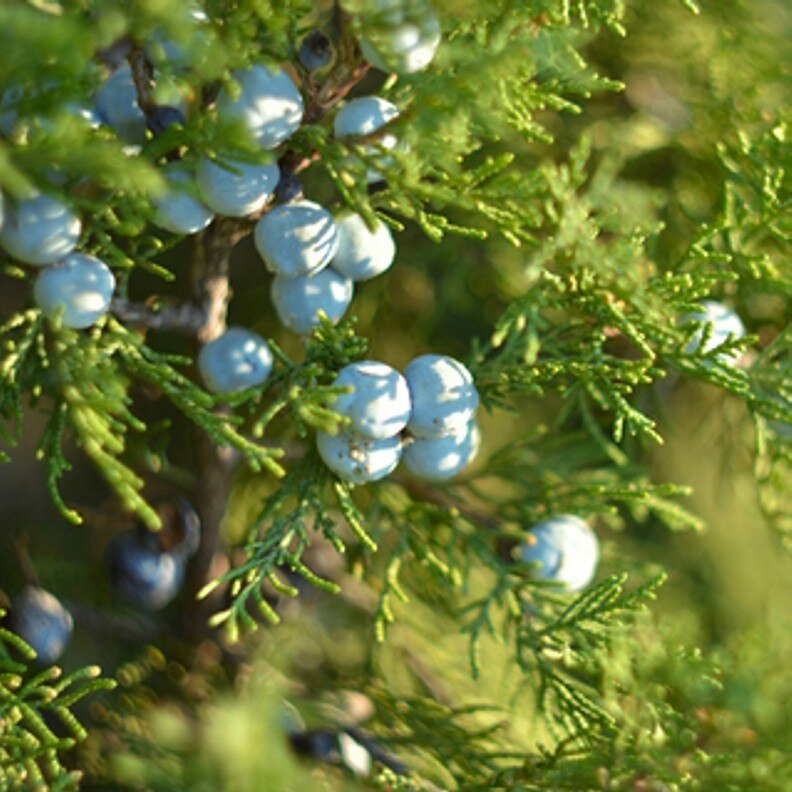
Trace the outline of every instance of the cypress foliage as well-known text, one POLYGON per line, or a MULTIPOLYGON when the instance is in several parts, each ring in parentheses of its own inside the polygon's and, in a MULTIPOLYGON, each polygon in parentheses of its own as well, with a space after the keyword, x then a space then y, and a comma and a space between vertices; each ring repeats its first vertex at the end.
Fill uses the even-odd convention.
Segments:
MULTIPOLYGON (((1 629, 0 774, 8 789, 789 789, 792 725, 783 709, 792 679, 783 660, 790 643, 771 625, 717 645, 721 636, 707 634, 708 606, 697 602, 689 622, 654 605, 680 555, 656 551, 668 568, 644 560, 660 547, 679 547, 677 533, 706 527, 683 476, 663 475, 658 463, 686 401, 709 400, 750 470, 764 540, 788 548, 791 453, 788 77, 780 66, 792 23, 783 3, 719 0, 7 0, 0 6, 0 182, 5 210, 38 191, 63 201, 82 221, 78 250, 106 261, 118 281, 109 311, 88 330, 45 316, 30 297, 39 269, 0 251, 0 459, 10 468, 32 443, 59 520, 80 535, 81 558, 57 559, 45 544, 33 563, 83 603, 76 607, 79 659, 108 665, 120 692, 93 667, 58 678, 59 669, 29 670, 30 650, 10 631, 1 629), (334 409, 337 372, 365 358, 403 365, 427 352, 459 357, 471 372, 479 394, 483 447, 476 463, 448 484, 428 484, 401 470, 366 486, 333 475, 315 449, 315 432, 337 433, 348 425, 334 409), (300 340, 278 323, 268 296, 270 277, 248 247, 257 217, 301 192, 335 212, 347 208, 392 230, 397 247, 395 266, 372 283, 359 283, 351 310, 300 340), (167 548, 182 539, 164 502, 186 496, 196 505, 202 533, 187 568, 182 595, 162 612, 143 616, 117 603, 104 582, 97 546, 132 524, 167 548), (163 165, 279 163, 275 200, 253 217, 221 217, 186 239, 157 227, 155 204, 167 194, 163 165), (604 552, 595 582, 575 594, 541 580, 518 551, 532 525, 556 514, 578 515, 594 526, 604 552), (305 104, 301 127, 272 152, 214 104, 242 90, 234 70, 287 65, 305 104), (194 362, 200 348, 237 323, 262 333, 274 357, 267 382, 224 396, 207 390, 194 362), (437 17, 442 33, 434 59, 427 68, 399 76, 368 67, 359 42, 385 46, 393 8, 422 24, 437 17), (120 65, 129 67, 147 130, 135 144, 75 113, 120 65), (350 97, 376 93, 394 103, 400 115, 374 136, 336 136, 333 115, 350 97), (734 308, 748 328, 745 336, 717 339, 694 318, 703 300, 719 300, 734 308), (301 61, 301 42, 319 31, 330 55, 316 69, 301 61), (156 115, 180 94, 185 110, 161 128, 156 115), (351 755, 373 756, 373 770, 356 770, 351 755)), ((4 564, 8 592, 27 573, 4 564)))

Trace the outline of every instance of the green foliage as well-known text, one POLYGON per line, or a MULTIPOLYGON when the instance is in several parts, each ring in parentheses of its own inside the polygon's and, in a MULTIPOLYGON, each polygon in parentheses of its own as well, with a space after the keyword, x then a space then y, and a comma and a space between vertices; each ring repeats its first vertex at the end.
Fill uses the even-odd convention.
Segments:
POLYGON ((99 679, 100 669, 93 665, 65 675, 59 667, 53 666, 36 672, 27 666, 35 658, 35 652, 13 632, 0 627, 0 762, 0 785, 7 790, 39 789, 62 790, 75 788, 82 775, 79 771, 69 770, 62 756, 87 737, 87 732, 72 711, 75 704, 95 691, 112 689, 116 684, 111 680, 99 679), (13 659, 14 653, 22 657, 22 661, 13 659))
MULTIPOLYGON (((784 87, 777 70, 786 42, 783 24, 760 27, 757 18, 786 19, 773 3, 707 3, 677 2, 453 0, 439 7, 444 38, 430 70, 362 84, 395 102, 401 115, 387 127, 401 141, 396 150, 331 134, 334 108, 365 74, 353 34, 383 26, 382 4, 360 0, 329 3, 210 0, 207 21, 193 22, 185 2, 10 1, 0 8, 7 47, 0 65, 0 86, 22 89, 2 100, 20 119, 0 144, 0 188, 12 199, 39 188, 62 196, 84 219, 80 248, 106 259, 119 278, 118 301, 142 300, 155 321, 194 298, 182 259, 200 254, 151 225, 151 201, 163 192, 159 167, 171 158, 268 161, 237 126, 217 117, 210 103, 221 86, 234 93, 233 68, 290 61, 306 100, 307 120, 279 156, 325 204, 389 223, 406 252, 379 293, 362 289, 358 322, 324 323, 301 345, 279 331, 239 266, 238 311, 266 335, 277 361, 268 383, 226 398, 214 397, 195 381, 193 341, 138 329, 117 310, 87 332, 70 332, 19 302, 0 325, 0 437, 12 457, 34 410, 45 418, 38 448, 52 500, 71 523, 83 519, 59 489, 78 448, 97 468, 125 511, 155 530, 160 519, 144 495, 148 414, 164 414, 157 443, 178 445, 193 427, 246 463, 225 529, 232 563, 200 592, 218 606, 209 626, 225 628, 221 659, 231 668, 256 645, 246 631, 278 637, 300 588, 323 615, 308 629, 312 646, 340 645, 329 595, 363 599, 365 643, 354 663, 324 657, 332 685, 286 651, 269 667, 319 693, 352 681, 376 704, 371 726, 387 747, 413 760, 405 777, 385 768, 374 781, 384 788, 673 789, 769 788, 791 772, 781 739, 791 731, 774 712, 778 738, 733 696, 745 672, 724 660, 673 647, 678 636, 655 627, 644 613, 664 575, 627 576, 624 556, 607 544, 601 581, 572 598, 537 580, 514 552, 530 527, 548 515, 570 512, 595 521, 603 537, 704 528, 703 519, 682 501, 691 490, 656 473, 651 461, 671 429, 663 403, 676 386, 698 381, 751 411, 756 427, 752 461, 763 516, 789 544, 790 384, 789 316, 790 158, 784 87), (368 355, 407 359, 424 348, 459 355, 469 364, 486 411, 483 459, 455 483, 430 488, 403 474, 359 489, 334 478, 313 450, 313 432, 342 429, 332 383, 340 367, 368 355), (80 124, 64 105, 92 96, 125 44, 146 49, 159 84, 177 83, 188 104, 187 121, 146 142, 134 157, 108 128, 80 124), (483 685, 493 656, 518 676, 513 688, 453 701, 413 662, 405 685, 384 677, 396 643, 419 635, 418 614, 430 613, 438 635, 453 635, 456 660, 483 685), (708 296, 735 305, 750 333, 705 352, 689 348, 700 326, 688 316, 708 296), (313 25, 330 33, 333 65, 312 75, 296 64, 295 47, 313 25), (323 543, 344 573, 315 570, 310 553, 323 543), (529 741, 510 733, 515 701, 528 710, 529 741), (386 183, 370 191, 363 175, 375 166, 386 183), (179 58, 168 57, 164 41, 180 47, 179 58)), ((242 700, 204 708, 184 683, 166 712, 136 680, 104 713, 97 744, 116 752, 108 762, 94 744, 85 759, 97 778, 143 789, 297 788, 314 782, 288 755, 277 715, 281 692, 253 690, 267 717, 242 700), (266 768, 240 723, 262 744, 277 744, 278 765, 266 768)), ((68 707, 104 683, 86 682, 93 669, 55 681, 50 670, 25 682, 19 667, 7 666, 0 748, 10 778, 73 784, 58 756, 84 735, 68 707), (62 737, 41 719, 45 709, 61 717, 71 736, 62 737)), ((4 260, 0 276, 17 290, 32 285, 32 270, 4 260)), ((175 448, 189 483, 204 486, 193 454, 175 448)), ((252 228, 243 220, 232 228, 227 251, 252 228)), ((328 789, 348 785, 338 772, 321 776, 328 789)), ((428 13, 425 2, 404 0, 413 14, 428 13)), ((767 696, 790 690, 786 674, 767 696)))

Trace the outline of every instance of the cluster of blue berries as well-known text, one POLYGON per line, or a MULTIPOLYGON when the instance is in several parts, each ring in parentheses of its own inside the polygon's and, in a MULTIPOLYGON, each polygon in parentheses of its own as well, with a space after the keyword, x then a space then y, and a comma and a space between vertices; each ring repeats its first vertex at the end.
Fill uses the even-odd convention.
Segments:
MULTIPOLYGON (((255 228, 255 245, 274 277, 271 288, 273 305, 284 326, 303 335, 317 325, 320 312, 337 322, 351 304, 354 283, 369 279, 389 269, 396 251, 389 229, 379 220, 371 225, 350 211, 335 216, 314 202, 303 199, 299 186, 286 202, 265 213, 255 228)), ((73 253, 81 232, 81 220, 58 198, 38 193, 5 208, 0 196, 0 242, 10 255, 27 264, 47 268, 35 288, 35 300, 49 318, 60 314, 63 325, 76 329, 90 327, 109 307, 115 284, 111 270, 96 257, 73 253)), ((177 235, 200 233, 217 215, 238 218, 255 216, 264 210, 291 174, 281 172, 274 156, 261 163, 201 158, 193 168, 185 161, 168 162, 162 169, 166 190, 152 202, 153 223, 177 235)), ((277 67, 256 65, 232 73, 238 88, 233 94, 222 87, 214 103, 219 118, 240 124, 263 153, 275 150, 295 133, 302 122, 305 108, 300 91, 289 73, 277 67)), ((137 154, 149 131, 156 135, 175 123, 184 123, 188 106, 175 80, 159 75, 144 113, 131 65, 123 62, 99 87, 92 108, 68 104, 69 111, 93 127, 109 126, 127 143, 128 154, 137 154)), ((361 49, 374 67, 403 74, 416 71, 429 65, 440 39, 439 21, 426 3, 406 12, 404 3, 381 2, 371 34, 358 30, 361 49)), ((371 136, 398 116, 398 109, 382 97, 370 96, 349 100, 334 117, 334 133, 338 138, 371 136)), ((46 119, 19 119, 15 107, 23 97, 19 88, 11 87, 0 98, 0 133, 13 135, 20 121, 47 127, 46 119)), ((303 40, 298 55, 309 72, 324 66, 330 58, 330 43, 318 30, 303 40)), ((188 66, 182 51, 171 42, 160 41, 159 51, 169 60, 170 74, 188 66)), ((210 19, 201 9, 190 10, 197 37, 210 19)), ((391 133, 379 134, 378 148, 393 148, 398 142, 391 133)), ((369 168, 365 178, 370 182, 382 179, 377 170, 369 168)), ((52 184, 62 184, 62 175, 52 172, 52 184)), ((156 68, 156 46, 147 53, 156 68)))
POLYGON ((58 318, 65 327, 81 330, 92 325, 108 310, 115 287, 115 278, 110 268, 101 260, 93 256, 75 251, 82 228, 80 219, 63 203, 48 195, 36 194, 28 198, 5 206, 0 200, 0 243, 8 253, 20 261, 42 269, 34 285, 34 299, 44 314, 51 319, 58 318))
MULTIPOLYGON (((340 321, 351 303, 355 282, 367 280, 385 272, 395 259, 395 245, 388 227, 377 219, 371 229, 362 217, 346 210, 334 217, 328 210, 298 193, 290 200, 270 209, 257 221, 254 231, 255 247, 272 275, 271 298, 281 324, 297 334, 308 334, 318 323, 321 312, 332 322, 340 321)), ((226 161, 220 164, 204 158, 199 164, 196 172, 197 190, 203 203, 182 191, 175 202, 170 193, 157 204, 156 223, 178 233, 195 233, 205 227, 215 215, 246 217, 260 212, 271 200, 284 177, 275 161, 260 165, 226 161)), ((256 66, 233 75, 241 87, 241 94, 233 101, 221 91, 217 101, 218 112, 242 122, 262 149, 272 149, 290 137, 298 129, 303 113, 302 97, 287 73, 256 66)), ((350 101, 335 114, 335 135, 368 136, 399 115, 395 106, 378 97, 363 97, 350 101)), ((183 171, 175 171, 174 191, 190 179, 183 171)), ((379 143, 395 146, 395 138, 387 136, 379 143)), ((379 175, 370 173, 371 180, 379 175)))
POLYGON ((334 407, 348 421, 338 433, 317 432, 317 449, 328 467, 343 479, 359 484, 380 480, 394 470, 401 460, 412 475, 424 480, 438 482, 453 478, 473 461, 480 446, 480 433, 474 416, 480 400, 470 373, 464 365, 450 357, 430 354, 413 359, 403 374, 381 362, 365 361, 348 365, 339 372, 334 385, 347 387, 349 392, 339 395, 334 407))

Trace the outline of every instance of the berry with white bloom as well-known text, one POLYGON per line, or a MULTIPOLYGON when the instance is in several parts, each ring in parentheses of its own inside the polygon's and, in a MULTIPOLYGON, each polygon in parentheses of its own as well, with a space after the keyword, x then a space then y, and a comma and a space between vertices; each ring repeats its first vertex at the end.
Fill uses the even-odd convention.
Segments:
POLYGON ((257 223, 254 234, 255 245, 269 270, 285 278, 293 278, 318 272, 329 264, 336 252, 337 246, 337 231, 332 215, 320 205, 306 200, 301 200, 279 206, 266 213, 257 223))
POLYGON ((373 231, 368 228, 365 221, 360 215, 348 211, 340 213, 335 219, 338 235, 338 248, 332 263, 333 268, 355 281, 367 280, 383 273, 390 267, 394 260, 396 249, 395 243, 388 227, 378 220, 373 231))
POLYGON ((539 564, 534 573, 538 579, 562 584, 567 592, 577 592, 588 586, 594 576, 599 559, 599 543, 595 534, 588 524, 578 517, 567 515, 559 515, 544 521, 533 527, 528 538, 521 544, 519 552, 521 561, 539 564))
POLYGON ((339 137, 354 135, 359 136, 366 136, 374 133, 399 115, 398 107, 380 96, 364 96, 349 101, 337 112, 334 121, 334 134, 339 137))
POLYGON ((406 426, 411 410, 410 393, 405 379, 398 371, 383 363, 375 361, 363 361, 350 364, 341 369, 333 384, 337 386, 347 386, 352 388, 351 392, 340 394, 333 406, 336 412, 349 418, 351 423, 344 428, 348 434, 365 439, 381 439, 395 436, 406 426))
POLYGON ((366 60, 373 66, 383 71, 401 74, 410 74, 423 70, 431 63, 441 39, 440 21, 431 13, 426 15, 419 21, 402 21, 394 26, 378 31, 375 35, 361 37, 360 42, 361 52, 366 60))
POLYGON ((416 437, 435 438, 458 433, 471 421, 479 403, 479 397, 470 373, 464 365, 451 357, 433 354, 427 354, 414 359, 407 367, 404 374, 410 390, 413 407, 408 429, 416 437))
POLYGON ((319 431, 317 435, 317 449, 325 464, 341 478, 354 483, 361 484, 376 481, 385 477, 396 468, 401 456, 401 440, 398 436, 375 440, 366 440, 354 438, 342 431, 335 435, 319 431))
POLYGON ((403 461, 408 470, 416 477, 428 481, 437 482, 449 480, 464 470, 475 458, 479 450, 481 437, 479 429, 475 421, 471 422, 454 434, 433 438, 414 437, 406 446, 403 452, 403 461))
MULTIPOLYGON (((378 96, 366 96, 351 100, 338 111, 334 120, 334 132, 337 137, 354 136, 365 136, 373 134, 386 124, 396 118, 399 114, 398 108, 390 102, 378 96)), ((397 137, 389 132, 381 135, 377 141, 378 146, 387 149, 394 149, 398 143, 397 137)), ((376 169, 368 168, 366 175, 367 183, 373 183, 381 180, 382 176, 376 169)), ((366 147, 366 152, 373 155, 377 153, 373 147, 366 147)), ((386 165, 390 158, 384 156, 381 161, 386 165)))
POLYGON ((164 174, 170 186, 161 197, 153 201, 155 211, 154 220, 155 224, 175 234, 194 234, 207 227, 214 217, 213 212, 184 189, 180 189, 180 185, 188 185, 194 182, 192 176, 182 170, 167 168, 164 174))
MULTIPOLYGON (((708 352, 718 347, 729 339, 741 339, 746 333, 744 324, 736 312, 719 302, 708 300, 701 303, 702 311, 684 317, 684 321, 693 321, 709 326, 708 335, 706 343, 702 343, 704 338, 704 329, 697 330, 685 350, 689 354, 708 352)), ((740 360, 742 353, 737 351, 732 353, 724 352, 717 356, 719 361, 725 364, 734 365, 740 360)))
POLYGON ((303 103, 301 95, 291 78, 282 70, 257 65, 248 69, 234 72, 233 77, 239 83, 240 91, 236 99, 232 99, 225 89, 221 90, 216 103, 219 117, 241 121, 261 148, 272 149, 291 136, 299 128, 303 114, 303 103))
POLYGON ((14 600, 11 615, 12 629, 35 650, 38 662, 48 665, 53 664, 62 654, 73 632, 73 617, 55 596, 40 587, 27 585, 14 600))
POLYGON ((80 253, 72 253, 56 264, 43 270, 37 279, 34 288, 34 299, 44 314, 53 321, 58 316, 64 326, 73 329, 84 329, 96 323, 109 309, 115 287, 115 278, 109 267, 96 257, 80 253))
POLYGON ((270 374, 273 364, 273 356, 265 340, 255 333, 240 327, 230 327, 222 335, 205 345, 201 350, 198 357, 198 367, 209 390, 216 393, 236 392, 264 383, 270 374))
POLYGON ((253 164, 227 160, 221 165, 207 159, 202 159, 197 170, 196 177, 204 203, 212 210, 220 215, 235 217, 245 217, 262 209, 272 196, 278 184, 280 173, 277 163, 253 164))
POLYGON ((278 316, 283 325, 297 334, 309 334, 319 323, 319 311, 323 312, 332 323, 336 323, 343 317, 351 302, 354 290, 352 281, 328 267, 315 274, 293 278, 286 278, 276 274, 271 286, 271 297, 278 316))
POLYGON ((37 266, 44 266, 53 264, 72 252, 78 241, 82 226, 79 218, 63 203, 46 195, 40 194, 6 206, 5 216, 0 231, 0 241, 9 254, 23 262, 37 266))

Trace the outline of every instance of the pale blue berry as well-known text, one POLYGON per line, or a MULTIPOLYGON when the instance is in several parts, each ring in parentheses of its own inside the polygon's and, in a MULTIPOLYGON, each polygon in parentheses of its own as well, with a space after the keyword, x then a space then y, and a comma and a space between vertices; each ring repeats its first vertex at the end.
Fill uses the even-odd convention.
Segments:
POLYGON ((428 353, 415 359, 405 368, 405 375, 411 394, 413 409, 408 426, 409 431, 417 437, 436 438, 460 432, 472 419, 480 401, 470 373, 464 365, 450 357, 428 353))
POLYGON ((365 221, 360 215, 350 212, 344 212, 335 217, 338 239, 338 248, 332 263, 333 268, 355 281, 367 280, 383 273, 390 267, 395 257, 396 247, 389 228, 379 220, 373 231, 368 228, 365 221))
POLYGON ((399 115, 398 107, 380 96, 366 96, 354 99, 346 103, 336 114, 334 121, 334 134, 339 137, 353 135, 358 136, 364 136, 372 134, 399 115))
POLYGON ((318 272, 329 264, 337 250, 337 231, 332 215, 318 204, 304 199, 274 208, 261 217, 255 228, 254 237, 255 245, 269 270, 286 278, 293 278, 318 272))
POLYGON ((71 252, 77 244, 82 227, 80 219, 63 203, 46 195, 40 194, 7 206, 0 233, 0 241, 8 253, 23 262, 37 266, 45 266, 55 263, 71 252))
POLYGON ((69 641, 73 630, 73 617, 55 596, 40 587, 27 585, 14 600, 11 615, 12 628, 36 653, 38 662, 48 665, 54 663, 61 656, 69 641))
MULTIPOLYGON (((379 96, 367 96, 354 99, 349 102, 337 112, 334 121, 334 132, 337 137, 371 135, 399 115, 398 107, 379 96)), ((392 133, 386 133, 379 136, 377 146, 381 148, 392 149, 398 145, 398 139, 392 133)), ((373 147, 364 147, 367 154, 379 156, 379 160, 384 166, 393 162, 392 158, 381 154, 373 147)), ((366 172, 366 182, 373 183, 382 180, 381 172, 373 168, 368 168, 366 172)))
MULTIPOLYGON (((707 342, 702 344, 704 336, 704 329, 697 330, 685 350, 689 354, 708 352, 718 347, 729 339, 741 339, 746 333, 744 324, 736 312, 719 302, 708 300, 701 303, 702 311, 684 317, 684 321, 693 321, 709 326, 707 342)), ((731 353, 725 352, 717 356, 719 361, 725 364, 736 365, 743 353, 736 351, 731 353)))
POLYGON ((207 387, 211 392, 220 393, 236 392, 264 383, 271 373, 273 362, 273 356, 265 340, 255 333, 240 327, 230 327, 221 336, 202 347, 198 357, 198 366, 207 387))
POLYGON ((122 139, 132 142, 141 142, 145 140, 146 118, 138 103, 135 85, 129 65, 123 65, 116 70, 102 83, 95 97, 95 107, 100 117, 110 126, 114 128, 122 139))
POLYGON ((349 418, 351 422, 344 428, 348 434, 366 439, 381 439, 395 436, 405 427, 410 416, 411 407, 410 394, 404 377, 397 371, 384 363, 373 361, 363 361, 350 364, 341 369, 333 384, 352 388, 351 392, 340 394, 333 406, 336 412, 349 418))
POLYGON ((421 24, 410 21, 405 21, 379 33, 375 40, 370 37, 361 37, 360 46, 364 58, 373 66, 383 71, 410 74, 423 70, 431 63, 441 39, 439 22, 433 14, 421 20, 421 24))
POLYGON ((170 39, 162 30, 155 30, 148 36, 146 49, 149 59, 157 66, 166 66, 169 70, 182 72, 192 70, 194 61, 203 62, 211 51, 212 41, 207 28, 210 18, 203 9, 196 7, 178 8, 182 16, 180 22, 185 26, 189 26, 189 44, 186 48, 183 44, 170 39))
POLYGON ((475 458, 479 450, 481 436, 476 422, 472 421, 456 433, 437 438, 424 438, 416 437, 404 447, 403 461, 408 470, 416 477, 428 481, 438 482, 450 479, 462 472, 475 458))
POLYGON ((56 264, 43 270, 37 279, 34 288, 34 299, 46 317, 52 320, 59 318, 63 326, 74 329, 84 329, 96 323, 109 309, 115 287, 115 278, 109 267, 99 259, 86 254, 72 253, 56 264))
POLYGON ((214 216, 212 211, 179 185, 195 184, 192 176, 184 171, 168 168, 165 172, 166 179, 169 184, 165 194, 153 201, 155 212, 153 220, 155 224, 175 234, 195 234, 208 226, 214 216))
POLYGON ((594 577, 599 559, 599 544, 596 536, 588 524, 579 518, 568 515, 559 515, 544 521, 531 529, 530 536, 520 547, 521 561, 539 564, 534 573, 538 579, 560 583, 567 592, 576 592, 586 587, 594 577))
MULTIPOLYGON (((53 102, 57 102, 62 89, 57 83, 50 81, 45 81, 40 87, 23 89, 19 86, 12 86, 4 91, 0 99, 0 133, 10 137, 24 123, 27 127, 27 132, 29 137, 36 127, 50 133, 54 127, 51 119, 37 115, 24 115, 20 118, 18 110, 18 105, 23 99, 37 97, 43 93, 51 93, 53 102)), ((85 123, 92 128, 98 128, 103 121, 93 109, 74 101, 67 101, 58 107, 53 104, 49 108, 53 114, 64 112, 85 123)))
POLYGON ((278 316, 283 325, 295 333, 306 335, 319 324, 319 311, 323 312, 332 323, 336 323, 343 317, 351 302, 353 295, 353 282, 328 267, 315 274, 288 279, 278 275, 273 279, 271 287, 271 297, 278 316))
POLYGON ((272 149, 291 136, 300 126, 303 113, 303 103, 301 95, 291 78, 282 70, 257 65, 245 70, 235 71, 232 76, 239 84, 241 90, 236 99, 232 99, 225 89, 221 90, 216 103, 219 117, 237 120, 243 124, 261 148, 272 149))
POLYGON ((397 467, 401 454, 401 441, 398 436, 375 440, 367 440, 354 438, 344 432, 333 435, 319 431, 317 435, 317 449, 325 464, 342 479, 359 484, 376 481, 386 476, 397 467))
POLYGON ((185 558, 181 555, 161 550, 156 535, 145 535, 136 530, 130 530, 116 536, 107 547, 106 558, 112 582, 121 597, 148 610, 159 610, 173 600, 181 587, 185 574, 185 558))
POLYGON ((244 217, 257 212, 265 206, 272 196, 279 182, 280 174, 277 163, 252 164, 235 161, 226 161, 223 166, 208 159, 201 159, 196 176, 203 200, 208 207, 219 215, 235 217, 244 217))

